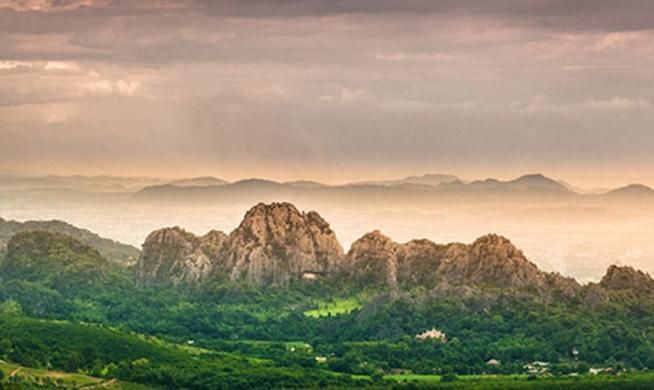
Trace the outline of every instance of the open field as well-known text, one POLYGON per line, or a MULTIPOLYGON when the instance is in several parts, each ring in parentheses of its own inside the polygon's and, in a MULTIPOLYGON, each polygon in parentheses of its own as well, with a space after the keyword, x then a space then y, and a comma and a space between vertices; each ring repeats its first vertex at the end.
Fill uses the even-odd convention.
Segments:
POLYGON ((318 309, 309 310, 304 312, 305 315, 316 318, 328 316, 333 315, 346 314, 350 312, 363 306, 362 302, 357 298, 348 298, 346 299, 337 299, 331 302, 322 302, 318 304, 318 309))
POLYGON ((38 385, 52 385, 63 388, 88 389, 114 389, 145 390, 150 388, 145 386, 122 382, 111 379, 98 378, 80 374, 45 370, 25 367, 0 360, 0 369, 4 374, 3 382, 15 382, 23 384, 38 385))

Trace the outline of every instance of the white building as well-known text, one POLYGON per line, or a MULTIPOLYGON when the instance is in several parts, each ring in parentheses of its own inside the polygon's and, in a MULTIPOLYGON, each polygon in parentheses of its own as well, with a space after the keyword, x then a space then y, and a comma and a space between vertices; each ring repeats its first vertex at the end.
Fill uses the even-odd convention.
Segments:
POLYGON ((432 330, 428 330, 415 336, 417 340, 418 339, 420 340, 433 339, 437 339, 443 342, 447 342, 447 339, 445 333, 444 333, 439 330, 435 328, 430 329, 432 330))

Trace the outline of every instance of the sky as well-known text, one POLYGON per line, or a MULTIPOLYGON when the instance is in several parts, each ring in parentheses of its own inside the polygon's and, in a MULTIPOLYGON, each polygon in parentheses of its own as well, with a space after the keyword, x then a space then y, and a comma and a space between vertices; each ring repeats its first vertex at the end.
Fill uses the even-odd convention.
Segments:
POLYGON ((654 4, 651 0, 237 0, 0 0, 0 171, 26 173, 186 176, 212 175, 230 180, 253 176, 285 180, 307 178, 336 183, 353 180, 385 178, 429 172, 452 173, 466 178, 493 177, 505 178, 538 171, 588 187, 626 184, 635 181, 654 185, 654 4))

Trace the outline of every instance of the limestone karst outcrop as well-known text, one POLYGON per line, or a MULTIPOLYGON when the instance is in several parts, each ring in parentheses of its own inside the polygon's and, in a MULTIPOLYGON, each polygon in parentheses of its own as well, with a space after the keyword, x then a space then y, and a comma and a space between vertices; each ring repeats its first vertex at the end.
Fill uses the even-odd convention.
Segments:
POLYGON ((479 238, 472 245, 451 244, 446 252, 438 272, 440 278, 450 281, 460 281, 470 284, 490 285, 504 287, 530 288, 540 291, 546 290, 550 291, 555 290, 567 296, 572 296, 580 291, 581 287, 577 281, 572 278, 564 277, 557 273, 549 273, 542 271, 533 263, 526 258, 522 251, 517 248, 507 238, 494 234, 490 234, 479 238))
POLYGON ((436 271, 439 267, 445 248, 428 240, 414 240, 400 245, 376 230, 365 235, 353 243, 348 254, 348 271, 354 279, 363 282, 383 282, 392 288, 396 288, 400 285, 423 285, 431 288, 436 284, 437 278, 436 271))
POLYGON ((249 210, 241 223, 229 236, 226 243, 226 251, 222 260, 231 280, 243 280, 252 285, 270 284, 275 285, 286 285, 293 279, 299 278, 306 273, 326 275, 339 269, 343 258, 343 250, 329 224, 316 212, 303 213, 289 203, 275 203, 267 205, 261 203, 249 210))
POLYGON ((573 278, 566 278, 558 274, 544 272, 531 262, 506 238, 492 234, 481 237, 470 245, 455 243, 447 245, 439 245, 427 240, 414 240, 404 244, 397 243, 375 230, 354 242, 348 254, 350 272, 354 280, 376 283, 384 282, 393 289, 399 286, 423 286, 430 289, 440 285, 447 285, 449 290, 456 285, 483 285, 513 288, 530 288, 538 290, 553 289, 559 290, 565 295, 574 295, 582 288, 573 278))
POLYGON ((176 284, 185 283, 197 283, 211 274, 214 266, 214 259, 219 256, 227 236, 223 232, 212 231, 201 237, 197 236, 178 227, 172 227, 154 231, 146 239, 143 245, 142 254, 135 268, 136 277, 139 282, 146 284, 159 282, 176 284))
POLYGON ((650 292, 654 291, 654 280, 646 273, 629 266, 623 266, 611 265, 604 276, 598 284, 605 289, 612 290, 630 290, 640 292, 650 292))
POLYGON ((369 283, 385 283, 391 285, 396 285, 397 261, 398 253, 400 245, 396 243, 386 236, 377 230, 368 233, 353 243, 347 255, 348 259, 347 271, 352 278, 360 282, 369 283))
POLYGON ((544 283, 544 276, 537 266, 525 258, 524 254, 507 239, 498 235, 491 234, 479 238, 470 245, 454 244, 449 246, 438 270, 439 275, 444 279, 451 281, 469 282, 475 284, 491 284, 508 287, 524 287, 529 286, 542 287, 544 283))
POLYGON ((482 287, 518 289, 528 290, 547 295, 556 292, 557 296, 572 297, 581 294, 590 302, 604 299, 608 291, 627 289, 654 293, 654 281, 646 274, 629 267, 611 266, 600 283, 582 287, 575 279, 542 271, 505 237, 493 234, 486 235, 469 244, 454 243, 443 245, 424 239, 398 243, 376 230, 366 234, 354 242, 346 255, 329 225, 316 211, 302 212, 290 203, 259 204, 247 211, 243 220, 229 235, 215 230, 203 236, 197 236, 178 227, 161 229, 151 233, 145 241, 140 259, 135 268, 136 277, 143 284, 157 283, 178 284, 199 283, 211 278, 247 283, 252 286, 286 286, 296 280, 305 279, 312 280, 337 275, 360 285, 386 286, 391 291, 420 286, 440 295, 460 294, 467 295, 482 287))
POLYGON ((325 275, 340 269, 344 251, 326 221, 316 212, 302 213, 289 203, 274 203, 269 205, 259 204, 248 211, 240 225, 228 235, 218 231, 211 231, 202 238, 177 227, 158 230, 150 234, 143 245, 142 255, 136 267, 136 276, 141 283, 160 282, 176 284, 183 283, 197 283, 210 276, 220 276, 235 281, 244 281, 251 285, 285 285, 307 273, 315 275, 325 275))

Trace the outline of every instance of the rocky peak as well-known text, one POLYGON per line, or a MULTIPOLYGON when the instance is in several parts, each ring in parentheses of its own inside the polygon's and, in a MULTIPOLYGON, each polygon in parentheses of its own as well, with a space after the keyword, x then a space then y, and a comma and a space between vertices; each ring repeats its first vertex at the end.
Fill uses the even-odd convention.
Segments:
POLYGON ((209 276, 244 282, 254 286, 271 285, 284 286, 295 280, 311 280, 343 271, 348 276, 359 283, 384 284, 394 293, 401 287, 421 286, 432 290, 440 285, 459 286, 483 285, 513 288, 535 288, 539 291, 560 290, 566 295, 575 295, 581 288, 574 279, 543 272, 506 238, 493 234, 481 237, 469 245, 455 243, 441 246, 423 238, 400 244, 376 230, 366 234, 353 243, 346 256, 329 224, 316 211, 302 212, 290 203, 260 204, 247 211, 243 220, 236 229, 227 235, 219 231, 212 231, 200 237, 176 227, 154 231, 144 242, 142 255, 136 269, 137 278, 143 282, 156 281, 171 282, 175 284, 197 282, 209 276))
POLYGON ((400 245, 376 230, 365 235, 353 243, 348 255, 351 272, 359 282, 384 282, 393 289, 400 285, 419 285, 431 288, 436 284, 437 270, 445 248, 425 239, 411 241, 400 245))
POLYGON ((224 232, 216 230, 211 230, 200 238, 200 247, 204 253, 211 258, 215 259, 221 256, 224 248, 224 244, 228 236, 224 232))
POLYGON ((365 234, 353 243, 348 253, 348 256, 353 257, 363 254, 373 254, 384 253, 389 250, 393 250, 393 247, 397 245, 392 239, 381 233, 378 229, 365 234))
POLYGON ((306 272, 320 275, 329 273, 339 268, 343 255, 343 251, 328 223, 316 212, 303 213, 290 203, 278 203, 266 204, 260 203, 248 211, 240 225, 227 238, 227 255, 225 261, 226 268, 230 270, 230 280, 244 280, 250 284, 257 285, 271 284, 276 285, 287 285, 291 280, 299 278, 306 272))
POLYGON ((638 270, 637 270, 629 266, 623 266, 611 265, 607 270, 606 274, 599 283, 601 287, 610 290, 630 290, 644 292, 649 292, 654 291, 654 282, 648 273, 638 270))
POLYGON ((525 258, 524 254, 507 239, 499 235, 491 234, 479 238, 470 246, 452 245, 447 250, 439 271, 440 275, 444 278, 450 280, 511 287, 542 287, 544 283, 544 273, 538 270, 537 266, 525 258))
POLYGON ((351 273, 357 280, 367 282, 386 282, 388 286, 394 289, 399 285, 420 285, 431 289, 439 282, 469 284, 484 284, 508 287, 542 287, 559 281, 553 277, 551 281, 532 263, 506 238, 496 235, 483 236, 470 245, 456 243, 445 246, 438 245, 428 240, 415 240, 400 245, 378 231, 374 231, 365 235, 353 243, 348 255, 351 273))
POLYGON ((392 287, 396 287, 397 283, 397 258, 400 245, 381 233, 378 229, 366 234, 353 243, 347 255, 350 262, 350 272, 354 278, 360 282, 367 283, 385 283, 392 287))
POLYGON ((410 241, 400 246, 398 258, 397 280, 399 284, 410 286, 420 285, 429 288, 433 288, 436 284, 439 277, 438 271, 447 246, 439 245, 427 239, 419 239, 410 241))
POLYGON ((160 282, 177 284, 184 283, 196 283, 210 274, 215 266, 212 259, 218 256, 227 237, 223 232, 213 231, 203 237, 199 237, 178 227, 172 227, 154 231, 145 240, 140 258, 135 269, 137 278, 141 283, 160 282))

